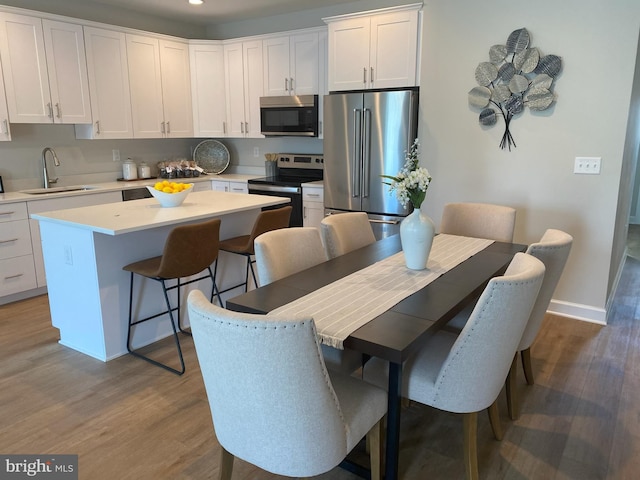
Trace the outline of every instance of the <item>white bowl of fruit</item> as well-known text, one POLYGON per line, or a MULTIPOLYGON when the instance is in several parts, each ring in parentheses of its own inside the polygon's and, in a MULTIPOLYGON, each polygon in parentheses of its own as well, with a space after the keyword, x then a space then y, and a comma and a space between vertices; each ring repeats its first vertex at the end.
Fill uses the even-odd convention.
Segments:
POLYGON ((162 207, 175 207, 182 204, 189 193, 193 188, 193 183, 170 182, 165 180, 156 183, 154 186, 147 186, 147 188, 152 195, 158 200, 162 207))

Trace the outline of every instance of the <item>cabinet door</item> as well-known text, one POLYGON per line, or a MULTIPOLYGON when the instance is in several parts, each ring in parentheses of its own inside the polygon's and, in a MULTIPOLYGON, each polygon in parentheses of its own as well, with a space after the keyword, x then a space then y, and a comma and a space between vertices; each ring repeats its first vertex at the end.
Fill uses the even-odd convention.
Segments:
POLYGON ((226 137, 226 106, 224 56, 224 50, 222 44, 191 44, 190 48, 190 61, 192 100, 194 131, 195 137, 226 137))
POLYGON ((386 88, 410 86, 416 85, 417 45, 418 33, 418 11, 413 11, 376 15, 371 18, 371 35, 370 76, 369 80, 371 88, 386 88))
POLYGON ((10 128, 7 105, 6 100, 5 90, 2 72, 0 68, 0 141, 7 141, 11 140, 10 128))
POLYGON ((243 47, 241 42, 238 43, 226 44, 224 46, 225 80, 227 121, 227 136, 232 137, 245 137, 244 71, 243 58, 243 47))
POLYGON ((292 35, 290 39, 289 72, 290 70, 289 92, 296 95, 319 94, 319 67, 320 55, 319 50, 320 46, 318 32, 313 33, 292 35))
POLYGON ((229 181, 229 192, 247 194, 248 192, 248 186, 247 182, 243 182, 229 181))
POLYGON ((243 42, 244 93, 245 103, 245 133, 247 137, 258 138, 264 138, 260 133, 260 104, 259 100, 263 93, 263 64, 262 41, 258 40, 259 41, 243 42))
POLYGON ((193 122, 189 57, 188 45, 179 42, 159 40, 162 87, 162 99, 165 127, 165 136, 169 138, 185 138, 193 136, 193 122))
POLYGON ((85 51, 82 26, 78 25, 47 20, 42 21, 47 62, 47 67, 54 123, 75 124, 92 123, 85 51))
POLYGON ((7 96, 7 103, 10 121, 14 123, 52 123, 51 104, 42 25, 41 19, 27 16, 5 13, 0 13, 0 54, 3 64, 4 78, 7 96))
POLYGON ((356 90, 368 88, 369 68, 370 21, 368 17, 331 22, 328 26, 329 37, 328 42, 328 65, 329 91, 356 90))
POLYGON ((131 97, 132 114, 134 138, 163 138, 165 129, 162 98, 161 68, 158 39, 139 35, 126 34, 127 56, 131 97))
POLYGON ((229 183, 228 181, 216 180, 212 180, 211 183, 211 188, 213 191, 228 192, 229 190, 229 183))
POLYGON ((88 27, 84 27, 85 43, 93 124, 90 128, 82 130, 76 127, 76 134, 81 138, 95 138, 108 139, 133 138, 133 134, 130 93, 127 62, 125 34, 118 32, 88 27))
POLYGON ((290 68, 290 39, 288 35, 286 36, 276 37, 265 39, 263 41, 264 83, 264 96, 281 96, 290 94, 290 84, 291 80, 289 66, 290 68))

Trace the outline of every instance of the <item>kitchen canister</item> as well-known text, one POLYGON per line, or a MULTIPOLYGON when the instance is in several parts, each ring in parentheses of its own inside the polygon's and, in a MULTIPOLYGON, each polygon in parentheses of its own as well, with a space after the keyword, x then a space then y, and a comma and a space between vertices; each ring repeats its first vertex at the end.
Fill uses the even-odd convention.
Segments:
POLYGON ((137 173, 137 166, 135 162, 133 162, 131 158, 127 158, 127 159, 123 164, 123 180, 134 180, 138 178, 137 173))
POLYGON ((151 177, 150 169, 149 165, 145 162, 141 162, 141 163, 138 168, 138 176, 141 178, 146 179, 151 177))

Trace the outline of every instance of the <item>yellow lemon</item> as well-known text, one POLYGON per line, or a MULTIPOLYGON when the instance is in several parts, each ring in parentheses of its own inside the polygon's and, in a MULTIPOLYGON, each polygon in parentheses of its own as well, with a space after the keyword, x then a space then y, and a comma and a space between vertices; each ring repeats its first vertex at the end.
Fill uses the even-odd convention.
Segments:
POLYGON ((172 189, 170 188, 172 187, 166 186, 161 190, 165 193, 173 193, 172 189))
POLYGON ((154 189, 158 190, 162 190, 164 186, 162 182, 158 182, 154 184, 154 189))

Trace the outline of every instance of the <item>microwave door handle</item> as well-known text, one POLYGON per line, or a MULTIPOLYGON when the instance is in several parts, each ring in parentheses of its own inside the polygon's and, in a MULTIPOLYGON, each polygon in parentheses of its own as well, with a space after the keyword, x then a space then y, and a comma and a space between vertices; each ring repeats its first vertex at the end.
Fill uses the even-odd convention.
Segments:
POLYGON ((360 174, 361 152, 361 111, 358 109, 353 109, 353 139, 352 176, 352 197, 356 198, 360 196, 360 174))
POLYGON ((363 132, 361 141, 362 143, 362 176, 361 183, 363 192, 362 194, 363 198, 369 197, 369 185, 370 153, 370 133, 371 113, 370 109, 364 108, 362 115, 362 130, 363 132))

